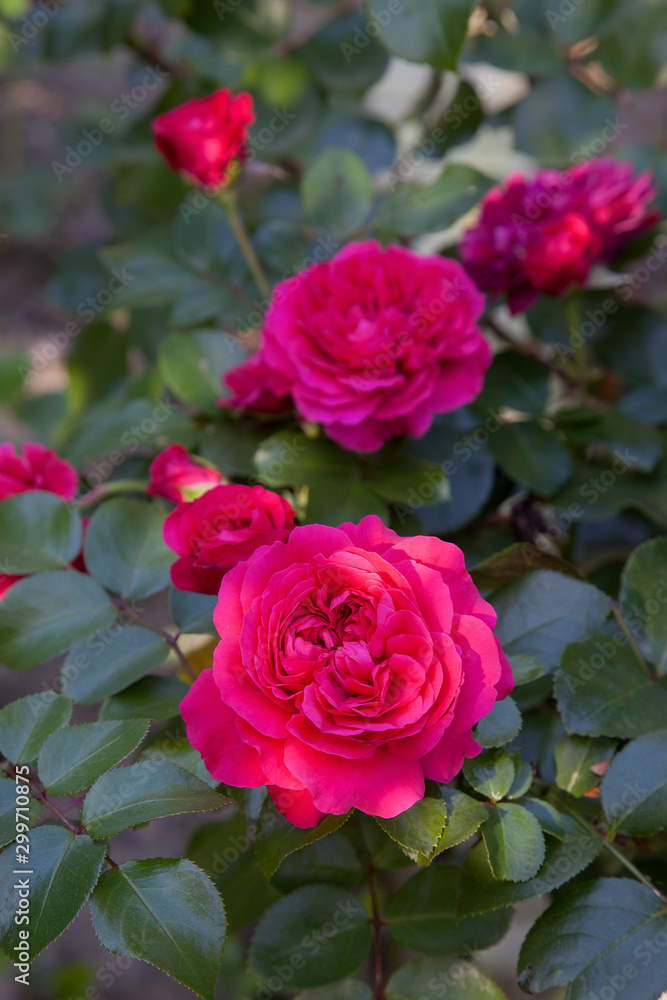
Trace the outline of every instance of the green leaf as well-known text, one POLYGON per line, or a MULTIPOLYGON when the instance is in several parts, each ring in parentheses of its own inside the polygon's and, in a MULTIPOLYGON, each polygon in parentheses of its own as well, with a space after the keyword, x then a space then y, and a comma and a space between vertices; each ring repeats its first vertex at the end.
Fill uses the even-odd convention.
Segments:
POLYGON ((358 470, 358 464, 350 453, 339 448, 325 438, 309 439, 303 433, 285 430, 276 433, 262 442, 255 455, 255 467, 259 481, 270 488, 317 483, 323 475, 332 478, 342 477, 351 478, 358 470))
POLYGON ((540 414, 545 409, 548 397, 548 383, 549 375, 547 369, 533 358, 509 349, 494 356, 491 368, 486 372, 483 391, 470 407, 484 419, 491 410, 498 410, 504 407, 509 407, 520 412, 540 414))
POLYGON ((500 804, 494 809, 490 810, 489 816, 482 826, 482 834, 493 873, 496 878, 516 882, 526 881, 534 876, 542 865, 545 855, 545 846, 544 837, 540 825, 531 812, 516 804, 500 804))
POLYGON ((375 817, 377 823, 389 836, 399 844, 408 857, 419 864, 427 864, 434 855, 446 824, 447 809, 445 802, 439 799, 427 797, 415 803, 410 809, 393 818, 375 817))
POLYGON ((99 716, 100 720, 133 718, 162 720, 178 715, 180 704, 189 688, 187 684, 173 677, 159 676, 150 676, 142 679, 120 693, 106 700, 102 705, 99 716))
POLYGON ((392 11, 386 0, 366 0, 370 20, 379 30, 379 37, 391 52, 408 60, 420 63, 426 62, 439 69, 455 70, 467 35, 468 21, 475 6, 475 0, 405 0, 395 5, 392 11))
POLYGON ((529 811, 535 816, 544 832, 548 833, 552 836, 562 839, 565 837, 565 827, 562 815, 555 807, 545 800, 532 798, 525 798, 522 803, 523 807, 529 811))
POLYGON ((251 944, 249 954, 249 965, 252 971, 268 980, 275 976, 277 967, 284 982, 288 981, 291 989, 320 986, 335 982, 352 974, 366 958, 372 946, 373 937, 367 914, 359 900, 344 890, 328 886, 309 886, 301 888, 274 904, 261 920, 251 944))
POLYGON ((579 736, 563 736, 555 747, 556 785, 576 797, 580 797, 600 783, 600 777, 591 771, 591 767, 611 759, 616 748, 616 742, 606 739, 595 739, 579 736))
POLYGON ((129 861, 103 875, 90 901, 94 928, 102 944, 113 953, 146 961, 162 970, 206 1000, 213 1000, 218 967, 226 935, 225 910, 217 890, 208 877, 189 860, 171 857, 129 861))
POLYGON ((372 180, 362 160, 350 150, 331 146, 318 156, 304 174, 301 183, 301 194, 305 216, 336 240, 341 240, 363 225, 369 215, 373 198, 372 180))
POLYGON ((125 498, 108 500, 93 514, 86 534, 85 557, 88 570, 106 588, 130 600, 147 597, 166 588, 169 582, 169 569, 176 556, 163 541, 164 510, 158 505, 147 501, 125 498))
POLYGON ((642 651, 649 661, 657 666, 659 674, 667 674, 667 537, 649 540, 633 552, 624 569, 619 600, 621 610, 637 638, 642 651))
POLYGON ((478 588, 492 590, 507 585, 536 570, 548 569, 581 579, 579 571, 564 559, 542 551, 528 542, 514 544, 495 553, 471 569, 471 575, 478 588))
POLYGON ((247 356, 240 346, 230 335, 219 330, 198 330, 185 333, 171 333, 161 342, 158 362, 159 370, 165 383, 177 398, 198 409, 215 412, 216 404, 223 395, 222 377, 225 372, 244 361, 247 356))
POLYGON ((248 822, 240 808, 234 815, 220 823, 206 823, 197 830, 186 852, 188 857, 206 872, 215 884, 224 900, 230 934, 238 930, 257 919, 280 895, 264 876, 255 858, 247 828, 248 822))
POLYGON ((506 996, 498 986, 484 973, 472 965, 459 958, 426 958, 414 960, 398 969, 391 977, 387 985, 386 1000, 423 1000, 427 997, 443 997, 449 994, 451 1000, 507 1000, 506 996))
POLYGON ((385 921, 392 937, 404 946, 421 953, 432 955, 442 955, 486 948, 498 941, 509 928, 510 911, 499 911, 490 918, 486 916, 469 918, 457 922, 456 903, 459 885, 460 869, 449 865, 437 865, 415 875, 398 890, 387 905, 385 921))
POLYGON ((78 640, 110 625, 116 617, 116 610, 103 590, 90 577, 74 571, 53 571, 25 578, 13 585, 0 604, 0 661, 13 670, 24 670, 41 663, 62 652, 78 640))
POLYGON ((447 848, 454 846, 468 839, 476 832, 480 825, 486 818, 490 809, 489 805, 474 799, 462 792, 444 787, 442 792, 447 808, 447 824, 437 844, 438 853, 447 848))
POLYGON ((350 521, 356 523, 369 514, 377 514, 386 525, 389 520, 387 506, 370 485, 363 481, 340 477, 335 479, 322 476, 318 481, 310 484, 308 494, 307 517, 309 523, 317 523, 334 526, 350 521))
POLYGON ((617 736, 623 739, 630 739, 655 729, 663 729, 667 720, 667 677, 663 677, 657 682, 651 679, 631 648, 625 644, 619 647, 618 642, 627 643, 625 635, 620 631, 610 635, 596 635, 582 643, 576 643, 566 649, 556 674, 555 692, 566 729, 584 736, 617 736))
POLYGON ((11 762, 20 764, 29 763, 36 759, 42 746, 51 734, 68 724, 72 711, 72 702, 67 698, 50 690, 11 702, 0 710, 0 752, 11 762))
POLYGON ((501 881, 494 877, 484 841, 479 842, 467 853, 462 869, 459 896, 458 914, 460 918, 508 906, 552 891, 573 878, 587 867, 601 853, 603 838, 591 828, 587 829, 568 816, 562 815, 565 836, 561 839, 549 838, 546 843, 545 857, 542 866, 534 877, 522 882, 501 881))
POLYGON ((513 753, 511 755, 515 768, 515 777, 511 787, 507 793, 506 798, 513 800, 521 798, 531 787, 533 780, 533 771, 531 765, 522 759, 519 753, 513 753))
POLYGON ((507 697, 501 701, 497 701, 490 713, 479 722, 474 731, 474 738, 483 748, 501 747, 512 741, 520 731, 522 724, 521 715, 515 703, 511 697, 507 697))
POLYGON ((596 50, 596 56, 619 88, 651 88, 664 64, 665 46, 667 42, 667 12, 660 0, 620 0, 609 7, 609 15, 599 26, 599 46, 596 50))
POLYGON ((479 172, 468 166, 457 164, 449 164, 435 183, 423 187, 409 186, 400 187, 380 201, 374 222, 377 228, 382 234, 408 236, 437 232, 447 228, 459 219, 475 205, 491 186, 491 182, 479 172))
POLYGON ((365 33, 366 23, 362 11, 355 12, 335 18, 313 36, 301 50, 302 57, 320 83, 328 90, 357 93, 366 90, 381 77, 387 67, 388 57, 386 51, 376 40, 365 33))
POLYGON ((495 801, 502 799, 512 787, 516 772, 515 765, 511 756, 501 749, 491 749, 474 758, 465 760, 463 767, 463 774, 470 785, 480 794, 495 801))
POLYGON ((439 464, 405 455, 386 454, 368 470, 368 484, 387 501, 419 507, 449 500, 450 496, 448 481, 439 464))
POLYGON ((508 658, 509 660, 516 687, 522 686, 540 678, 545 675, 545 671, 534 657, 518 654, 508 658))
POLYGON ((215 791, 188 771, 168 761, 146 761, 115 769, 104 774, 94 784, 85 799, 82 808, 82 822, 92 836, 98 839, 110 837, 127 828, 152 819, 183 813, 216 809, 228 803, 229 799, 215 791))
MULTIPOLYGON (((104 861, 105 845, 95 843, 87 836, 74 834, 62 826, 45 825, 30 832, 30 869, 33 874, 23 876, 29 881, 30 897, 29 950, 31 962, 65 930, 79 912, 95 885, 104 861)), ((15 886, 20 877, 12 874, 16 865, 14 850, 11 846, 0 853, 0 939, 0 946, 5 954, 15 960, 15 946, 20 943, 19 932, 22 926, 15 923, 14 917, 19 905, 19 893, 15 886)))
POLYGON ((267 878, 271 877, 288 855, 316 841, 342 826, 348 818, 349 814, 339 816, 329 815, 313 828, 304 830, 296 827, 287 821, 283 815, 276 807, 271 799, 267 798, 262 807, 259 817, 255 841, 255 851, 261 868, 267 878))
POLYGON ((667 827, 667 729, 660 732, 650 733, 631 742, 613 759, 602 780, 601 795, 604 812, 611 827, 621 833, 633 836, 649 835, 667 827))
POLYGON ((404 852, 395 841, 390 838, 380 827, 373 818, 364 814, 359 814, 358 818, 364 845, 374 867, 379 870, 393 870, 408 867, 411 863, 404 852))
POLYGON ((17 781, 6 778, 0 780, 0 848, 12 842, 17 835, 17 827, 19 823, 24 823, 29 827, 33 827, 39 820, 42 810, 42 804, 35 799, 31 797, 28 806, 17 807, 17 784, 24 784, 20 776, 17 781))
POLYGON ((325 986, 307 990, 300 992, 294 1000, 373 1000, 372 990, 366 984, 354 979, 348 979, 331 986, 325 986))
POLYGON ((138 626, 117 626, 91 636, 72 647, 61 669, 62 690, 75 701, 86 704, 90 704, 121 691, 162 663, 169 655, 169 647, 159 635, 138 626))
POLYGON ((568 479, 572 471, 572 464, 569 452, 554 433, 535 423, 527 422, 515 422, 501 425, 489 439, 488 445, 495 459, 509 478, 541 497, 551 497, 568 479))
POLYGON ((147 720, 133 721, 115 721, 89 723, 58 730, 47 739, 40 752, 38 762, 38 772, 40 780, 50 795, 74 795, 89 787, 102 773, 112 768, 136 748, 145 736, 148 728, 147 720))
POLYGON ((281 864, 272 879, 272 884, 276 886, 283 892, 288 892, 307 884, 330 884, 349 890, 365 878, 365 873, 357 854, 349 839, 342 833, 334 832, 288 856, 281 864))
POLYGON ((61 568, 67 566, 81 550, 82 532, 81 518, 76 509, 51 492, 29 491, 11 496, 0 503, 0 565, 3 573, 18 575, 61 568))
POLYGON ((610 601, 606 595, 591 585, 549 570, 539 570, 501 589, 493 595, 492 602, 498 614, 498 621, 495 632, 506 655, 510 657, 519 654, 534 657, 548 671, 556 666, 564 649, 569 643, 581 640, 600 627, 609 613, 610 601))
POLYGON ((216 634, 212 619, 212 614, 217 602, 217 595, 206 595, 184 591, 172 586, 169 589, 169 602, 172 619, 180 631, 186 633, 209 634, 216 634))
POLYGON ((522 947, 519 960, 520 978, 523 988, 537 993, 553 986, 570 985, 565 1000, 585 1000, 599 992, 602 984, 621 983, 621 992, 614 995, 640 1000, 655 1000, 661 996, 667 981, 667 949, 655 945, 667 936, 667 916, 659 899, 646 887, 631 879, 605 878, 581 884, 560 895, 530 930, 522 947))

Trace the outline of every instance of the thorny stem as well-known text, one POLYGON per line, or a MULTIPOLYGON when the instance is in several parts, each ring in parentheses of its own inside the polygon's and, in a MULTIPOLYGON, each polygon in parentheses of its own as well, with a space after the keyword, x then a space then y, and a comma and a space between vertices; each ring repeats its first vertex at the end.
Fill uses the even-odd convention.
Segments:
POLYGON ((261 294, 267 301, 270 297, 271 293, 269 284, 264 273, 250 241, 242 219, 237 207, 235 194, 229 190, 224 190, 219 193, 218 198, 226 213, 231 228, 238 245, 259 290, 261 294))
POLYGON ((374 944, 374 971, 375 979, 374 994, 375 1000, 384 1000, 385 996, 383 977, 381 933, 383 925, 380 914, 376 878, 376 869, 371 867, 369 875, 369 883, 373 914, 372 921, 374 944))
POLYGON ((179 645, 177 636, 173 636, 169 632, 151 624, 135 613, 127 601, 121 599, 117 601, 117 607, 138 625, 157 634, 168 644, 175 654, 184 670, 193 682, 196 680, 197 675, 179 645))

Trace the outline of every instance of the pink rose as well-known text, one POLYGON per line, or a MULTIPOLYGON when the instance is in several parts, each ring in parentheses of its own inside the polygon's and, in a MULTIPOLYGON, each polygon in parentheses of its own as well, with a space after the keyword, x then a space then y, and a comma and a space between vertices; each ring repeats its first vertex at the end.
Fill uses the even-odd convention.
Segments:
POLYGON ((393 818, 424 796, 424 778, 448 783, 459 771, 465 759, 481 752, 470 730, 513 686, 512 672, 493 632, 497 615, 473 585, 458 546, 430 537, 400 538, 374 515, 336 529, 315 524, 294 529, 287 541, 259 549, 224 578, 213 620, 221 637, 212 667, 199 676, 181 704, 190 743, 200 751, 211 776, 236 787, 267 786, 277 806, 293 824, 305 828, 315 825, 325 814, 345 814, 352 806, 370 815, 393 818))
POLYGON ((430 427, 435 414, 449 412, 478 396, 492 353, 475 322, 482 312, 483 299, 459 263, 439 256, 422 256, 406 248, 366 241, 348 244, 328 262, 316 264, 277 286, 267 313, 259 355, 226 376, 225 382, 236 394, 222 404, 242 408, 263 409, 267 395, 273 410, 278 396, 290 395, 301 418, 322 423, 328 436, 343 447, 367 453, 378 450, 388 439, 405 433, 420 438, 430 427))
POLYGON ((214 190, 226 186, 233 177, 235 171, 247 155, 248 126, 255 121, 252 97, 246 91, 233 96, 230 90, 223 88, 203 98, 194 98, 153 119, 152 129, 156 145, 173 170, 182 172, 207 189, 214 190))
POLYGON ((151 463, 149 471, 150 481, 146 493, 163 497, 176 503, 193 500, 215 486, 222 484, 225 480, 217 470, 194 460, 182 445, 172 444, 159 454, 151 463))
POLYGON ((77 473, 72 465, 59 457, 54 451, 34 442, 27 442, 23 447, 23 455, 19 454, 12 443, 0 444, 0 501, 16 494, 32 490, 40 490, 52 492, 69 501, 73 499, 77 491, 79 482, 77 473))
POLYGON ((632 164, 601 158, 578 164, 565 171, 541 169, 530 179, 518 174, 510 176, 502 187, 493 189, 484 197, 479 221, 465 233, 460 252, 465 265, 481 288, 496 295, 505 293, 513 313, 529 308, 540 292, 559 296, 573 286, 584 284, 593 264, 609 263, 628 241, 653 226, 659 218, 658 211, 647 206, 657 193, 648 171, 635 178, 632 164))
POLYGON ((164 527, 164 542, 181 557, 171 567, 171 580, 179 589, 216 595, 224 574, 239 562, 246 559, 259 547, 286 539, 294 526, 294 515, 291 506, 283 497, 260 486, 229 484, 215 487, 190 503, 182 503, 167 517, 164 527))

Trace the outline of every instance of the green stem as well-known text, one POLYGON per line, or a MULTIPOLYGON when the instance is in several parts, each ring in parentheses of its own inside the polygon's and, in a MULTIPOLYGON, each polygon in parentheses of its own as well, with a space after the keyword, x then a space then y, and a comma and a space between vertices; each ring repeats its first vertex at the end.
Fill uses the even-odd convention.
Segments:
MULTIPOLYGON (((663 905, 667 904, 667 897, 659 890, 651 882, 613 843, 614 832, 610 830, 606 837, 602 839, 602 844, 633 876, 658 897, 663 905)), ((582 829, 590 835, 591 827, 581 815, 569 805, 559 789, 554 788, 558 800, 561 805, 582 829)))
POLYGON ((651 680, 656 680, 640 651, 629 627, 618 605, 614 603, 612 610, 613 615, 628 641, 629 645, 639 662, 647 673, 651 680))
POLYGON ((237 206, 236 197, 233 191, 227 189, 222 191, 217 195, 225 211, 231 228, 238 245, 259 290, 263 297, 268 301, 271 295, 270 287, 259 261, 252 246, 237 206))
POLYGON ((589 379, 589 362, 587 346, 581 328, 579 307, 577 299, 573 293, 564 300, 564 310, 567 325, 571 335, 574 353, 574 367, 581 384, 579 395, 583 396, 583 390, 589 379))
POLYGON ((179 645, 177 637, 173 636, 169 632, 151 624, 135 613, 127 601, 120 599, 117 603, 118 608, 139 626, 151 631, 163 638, 173 651, 185 671, 193 683, 197 679, 197 675, 179 645))
POLYGON ((78 507, 88 507, 102 499, 119 493, 132 492, 136 492, 145 493, 148 483, 143 480, 129 480, 117 480, 104 483, 91 490, 75 502, 78 507))
POLYGON ((605 839, 603 845, 633 876, 658 897, 663 905, 667 905, 667 897, 659 889, 655 887, 647 877, 613 844, 611 840, 605 839))

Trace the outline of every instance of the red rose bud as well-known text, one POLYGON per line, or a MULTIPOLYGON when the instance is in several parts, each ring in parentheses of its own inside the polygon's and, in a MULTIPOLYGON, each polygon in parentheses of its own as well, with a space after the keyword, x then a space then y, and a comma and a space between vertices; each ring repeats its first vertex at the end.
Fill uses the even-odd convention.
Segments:
POLYGON ((220 404, 271 412, 289 404, 290 398, 302 419, 321 424, 329 437, 344 448, 365 452, 377 451, 389 439, 406 434, 421 438, 431 426, 435 414, 446 413, 474 400, 482 389, 485 373, 491 361, 491 351, 476 322, 483 310, 483 298, 459 262, 439 256, 423 256, 399 245, 383 248, 377 241, 352 242, 327 262, 316 264, 276 286, 265 320, 260 353, 226 375, 225 382, 235 395, 220 404))
POLYGON ((217 594, 224 573, 252 554, 258 547, 287 539, 294 525, 294 516, 291 506, 283 497, 260 486, 229 484, 215 487, 190 503, 182 503, 167 517, 164 527, 164 542, 181 557, 171 567, 172 582, 179 589, 208 594, 217 594))
POLYGON ((632 165, 605 158, 580 163, 564 171, 541 169, 530 179, 518 174, 509 177, 502 187, 492 189, 484 198, 478 223, 466 232, 460 249, 464 264, 481 288, 496 295, 505 293, 511 310, 515 313, 528 308, 541 292, 560 296, 571 287, 584 284, 593 265, 609 263, 629 241, 653 226, 660 219, 657 210, 648 207, 657 193, 650 170, 635 177, 632 165))
POLYGON ((218 190, 230 183, 247 153, 248 126, 255 121, 251 94, 244 92, 234 95, 224 87, 206 98, 194 98, 155 118, 152 123, 152 130, 157 147, 173 170, 183 173, 208 190, 218 190))
POLYGON ((458 774, 465 760, 482 752, 472 729, 513 687, 512 671, 494 633, 497 613, 481 596, 465 568, 463 552, 454 544, 430 537, 402 538, 371 514, 357 524, 346 523, 337 528, 315 524, 294 528, 287 542, 261 547, 227 574, 220 588, 213 620, 221 639, 215 651, 213 667, 200 673, 180 706, 190 740, 213 777, 232 786, 250 788, 266 785, 277 807, 296 827, 311 828, 326 814, 345 815, 352 807, 374 816, 391 818, 410 808, 425 795, 425 779, 448 783, 458 774))
POLYGON ((0 444, 0 501, 16 494, 33 490, 41 490, 54 493, 69 501, 73 499, 78 489, 78 474, 72 465, 59 457, 54 451, 34 442, 27 442, 23 447, 23 454, 18 453, 14 445, 10 443, 0 444))
POLYGON ((224 477, 215 469, 194 460, 182 445, 174 444, 162 451, 151 464, 149 471, 150 481, 146 492, 151 495, 160 496, 176 503, 195 500, 207 491, 225 482, 224 477))

